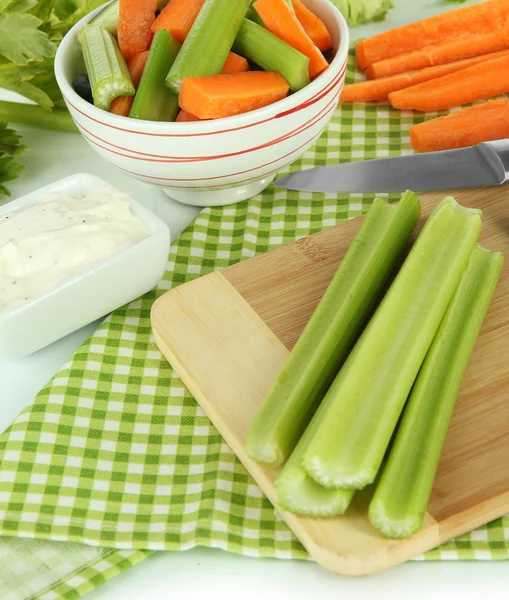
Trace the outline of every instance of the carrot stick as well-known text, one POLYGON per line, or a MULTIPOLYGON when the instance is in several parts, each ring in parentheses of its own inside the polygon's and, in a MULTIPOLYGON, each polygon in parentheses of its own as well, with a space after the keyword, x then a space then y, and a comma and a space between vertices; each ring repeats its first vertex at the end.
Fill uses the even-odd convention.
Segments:
POLYGON ((235 53, 230 52, 227 57, 221 71, 222 74, 230 74, 242 72, 249 70, 249 64, 247 60, 243 57, 235 53))
POLYGON ((504 50, 509 48, 509 37, 499 32, 489 32, 475 35, 469 34, 455 37, 444 43, 426 47, 408 54, 404 54, 374 63, 366 71, 366 75, 370 78, 376 78, 389 76, 412 70, 448 63, 454 61, 480 56, 504 50))
POLYGON ((509 56, 509 50, 497 52, 473 58, 444 64, 399 74, 393 76, 361 82, 344 86, 341 98, 341 102, 361 102, 376 101, 378 102, 387 100, 389 93, 396 91, 433 79, 452 73, 481 62, 485 62, 500 57, 509 56))
POLYGON ((191 122, 200 121, 203 120, 190 113, 184 110, 180 110, 176 118, 176 122, 191 122))
POLYGON ((332 48, 332 41, 328 31, 323 22, 299 0, 292 0, 292 4, 297 18, 312 41, 322 52, 324 52, 332 48))
POLYGON ((463 109, 454 113, 425 122, 411 127, 410 132, 411 143, 414 149, 420 152, 425 152, 451 149, 472 146, 485 141, 500 139, 509 137, 509 100, 493 100, 480 105, 463 109))
POLYGON ((322 54, 312 41, 297 18, 292 12, 285 0, 256 0, 253 5, 254 8, 262 20, 266 28, 278 37, 305 55, 309 57, 309 74, 312 79, 324 71, 329 65, 322 54))
POLYGON ((271 104, 286 97, 289 87, 285 79, 278 73, 255 71, 242 72, 244 73, 214 75, 195 78, 188 78, 183 81, 179 97, 179 104, 182 109, 202 119, 210 119, 221 118, 243 113, 271 104))
POLYGON ((424 82, 389 94, 389 101, 394 108, 424 111, 432 111, 446 109, 509 92, 509 55, 474 65, 442 77, 424 82))
POLYGON ((458 9, 391 30, 359 42, 356 47, 357 62, 360 68, 364 70, 373 63, 399 55, 412 52, 434 44, 442 44, 444 39, 468 33, 477 34, 501 29, 508 19, 509 15, 509 0, 492 0, 458 9))
MULTIPOLYGON (((149 49, 133 56, 127 60, 127 64, 133 85, 137 89, 142 76, 145 65, 149 54, 149 49)), ((110 111, 115 114, 128 117, 135 97, 134 95, 132 96, 119 96, 112 101, 110 111)))
POLYGON ((150 45, 153 35, 151 27, 155 19, 155 12, 157 8, 157 0, 119 0, 119 14, 117 30, 119 47, 126 60, 131 57, 148 49, 150 45))
POLYGON ((206 0, 171 0, 158 16, 152 26, 152 30, 154 33, 161 28, 168 29, 175 40, 182 44, 187 36, 205 1, 206 0))

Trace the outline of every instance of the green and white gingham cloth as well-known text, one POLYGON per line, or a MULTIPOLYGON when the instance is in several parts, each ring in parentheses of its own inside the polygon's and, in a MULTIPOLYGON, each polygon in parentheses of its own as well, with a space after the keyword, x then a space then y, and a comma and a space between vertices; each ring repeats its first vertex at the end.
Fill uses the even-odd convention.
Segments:
MULTIPOLYGON (((375 196, 286 192, 272 186, 259 197, 237 205, 204 210, 173 245, 164 277, 158 288, 112 314, 0 437, 0 534, 81 543, 117 549, 93 558, 111 565, 110 574, 150 553, 133 554, 133 550, 185 550, 200 544, 256 557, 307 558, 306 552, 277 514, 158 350, 151 335, 150 310, 155 298, 173 287, 363 213, 375 196)), ((318 165, 410 153, 408 127, 423 117, 391 110, 388 106, 358 104, 341 106, 323 136, 290 170, 297 170, 318 165)), ((509 516, 426 554, 422 559, 509 559, 509 516)), ((71 580, 58 584, 72 589, 70 598, 93 587, 93 582, 108 576, 86 565, 88 548, 76 545, 83 553, 83 570, 75 587, 71 580)), ((354 62, 351 56, 349 80, 354 77, 354 62)), ((0 570, 0 595, 6 579, 0 570)), ((53 594, 40 596, 46 600, 59 597, 53 594)))

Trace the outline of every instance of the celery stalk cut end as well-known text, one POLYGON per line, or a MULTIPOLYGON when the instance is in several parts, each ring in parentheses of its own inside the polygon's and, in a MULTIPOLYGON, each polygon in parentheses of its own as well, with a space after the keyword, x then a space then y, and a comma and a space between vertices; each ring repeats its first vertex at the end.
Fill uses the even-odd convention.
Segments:
POLYGON ((354 490, 328 490, 319 485, 305 473, 303 469, 286 474, 284 470, 275 484, 278 495, 278 505, 283 509, 298 515, 314 518, 326 518, 344 514, 348 508, 355 492, 354 490))
POLYGON ((384 503, 375 499, 370 504, 368 516, 370 522, 375 529, 385 537, 393 539, 406 539, 419 532, 422 525, 422 518, 416 515, 410 515, 402 519, 394 519, 389 517, 385 510, 384 503))
POLYGON ((260 444, 255 441, 251 441, 248 434, 246 445, 246 450, 250 458, 259 463, 268 465, 272 467, 279 467, 284 461, 284 455, 280 452, 275 444, 267 442, 260 444))
POLYGON ((305 470, 310 476, 314 480, 320 485, 327 489, 360 490, 374 482, 378 471, 374 469, 367 469, 353 473, 338 472, 335 468, 336 465, 329 465, 310 451, 305 454, 302 463, 305 470))

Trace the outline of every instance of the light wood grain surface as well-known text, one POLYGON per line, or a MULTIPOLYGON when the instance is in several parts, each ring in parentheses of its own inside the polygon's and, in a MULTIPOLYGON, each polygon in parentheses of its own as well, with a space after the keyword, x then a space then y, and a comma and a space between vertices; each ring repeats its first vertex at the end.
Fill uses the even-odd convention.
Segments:
MULTIPOLYGON (((360 225, 359 218, 183 285, 162 296, 153 306, 152 321, 156 342, 215 425, 271 501, 276 504, 274 481, 278 471, 259 466, 245 454, 244 443, 250 422, 333 275, 360 225)), ((500 281, 464 379, 440 463, 423 530, 411 539, 400 541, 384 539, 371 529, 366 517, 367 493, 359 494, 346 516, 326 520, 308 519, 282 512, 282 516, 316 561, 330 570, 347 575, 362 575, 387 569, 508 512, 509 502, 509 187, 459 191, 453 194, 461 204, 483 209, 484 224, 481 242, 491 249, 504 252, 507 258, 500 281)), ((443 197, 443 193, 419 194, 423 208, 421 223, 443 197)))

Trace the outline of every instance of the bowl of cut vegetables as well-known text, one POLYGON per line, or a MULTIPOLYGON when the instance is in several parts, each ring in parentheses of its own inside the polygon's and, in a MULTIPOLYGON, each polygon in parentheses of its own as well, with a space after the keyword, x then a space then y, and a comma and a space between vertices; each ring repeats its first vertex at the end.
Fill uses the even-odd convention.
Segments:
POLYGON ((301 156, 325 129, 331 119, 344 83, 349 41, 347 24, 330 0, 171 0, 165 5, 164 0, 115 0, 79 21, 62 40, 55 59, 56 78, 73 119, 90 146, 111 164, 140 180, 161 187, 171 197, 188 205, 209 206, 235 203, 255 196, 272 182, 277 172, 301 156))

